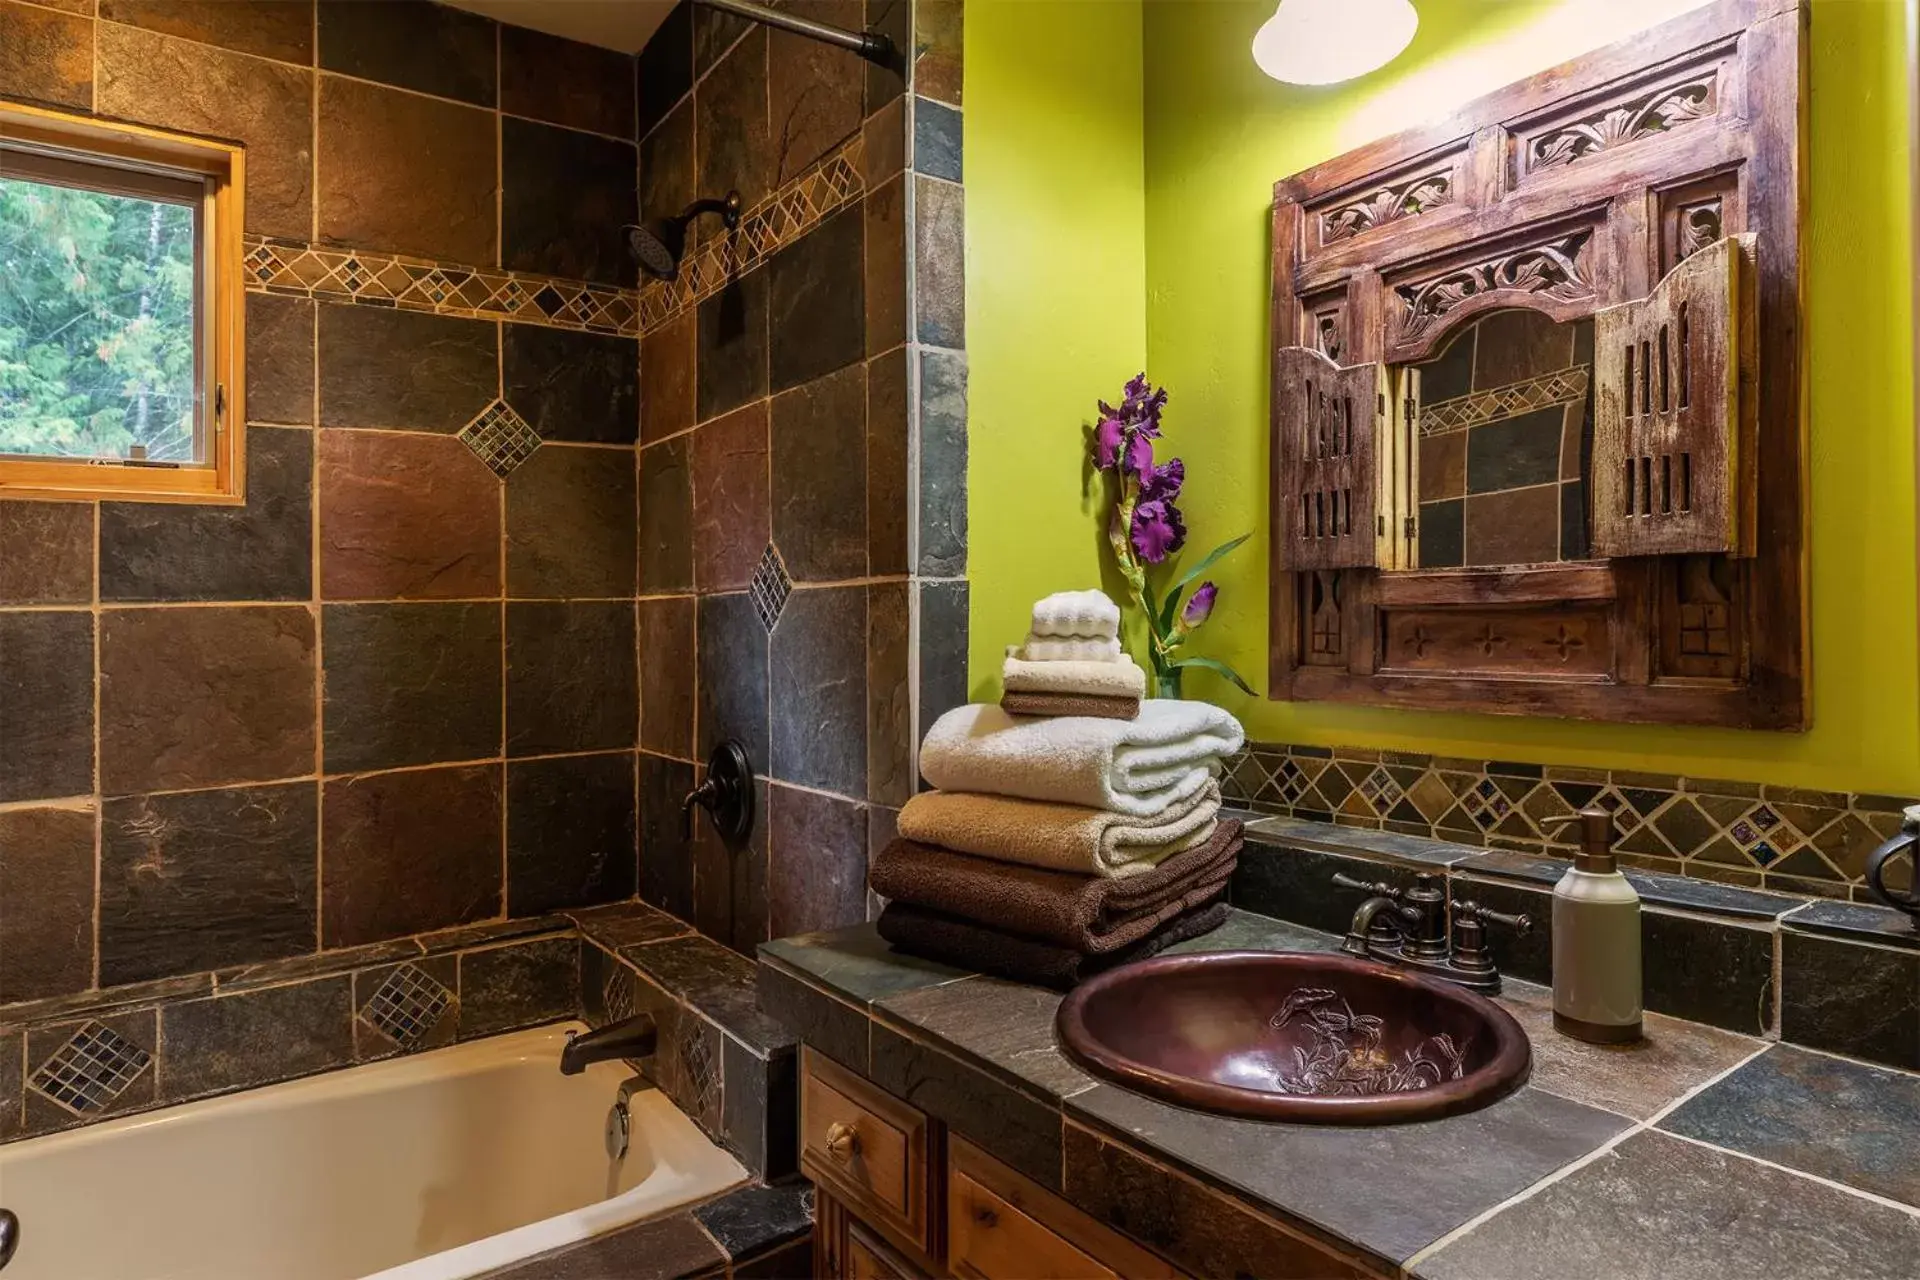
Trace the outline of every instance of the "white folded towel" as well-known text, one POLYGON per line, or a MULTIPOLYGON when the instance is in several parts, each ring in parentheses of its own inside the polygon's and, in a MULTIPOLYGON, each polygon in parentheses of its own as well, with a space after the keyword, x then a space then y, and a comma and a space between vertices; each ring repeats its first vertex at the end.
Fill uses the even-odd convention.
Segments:
POLYGON ((1020 652, 1020 656, 1028 662, 1114 663, 1119 661, 1124 655, 1117 637, 1096 638, 1086 637, 1052 637, 1029 635, 1020 652))
POLYGON ((1145 673, 1131 658, 1123 653, 1116 661, 1029 661, 1014 649, 1003 662, 1002 679, 1004 691, 1016 693, 1058 694, 1122 698, 1142 698, 1146 690, 1145 673))
POLYGON ((1031 634, 1035 637, 1113 638, 1119 634, 1120 609, 1103 591, 1095 590, 1054 593, 1037 602, 1033 608, 1031 634))
POLYGON ((1245 738, 1240 724, 1224 710, 1202 702, 1154 699, 1144 701, 1137 719, 1120 720, 1085 717, 1016 717, 993 704, 972 704, 949 711, 928 732, 921 751, 921 772, 930 784, 944 791, 976 792, 1077 805, 1149 818, 1200 791, 1219 774, 1222 758, 1238 750, 1245 738))

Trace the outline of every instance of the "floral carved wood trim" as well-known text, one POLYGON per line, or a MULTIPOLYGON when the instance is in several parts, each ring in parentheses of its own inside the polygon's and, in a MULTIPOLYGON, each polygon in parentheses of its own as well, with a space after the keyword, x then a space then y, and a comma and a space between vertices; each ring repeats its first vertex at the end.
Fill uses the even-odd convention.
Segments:
POLYGON ((1721 239, 1725 235, 1721 200, 1717 197, 1694 204, 1684 205, 1679 212, 1679 235, 1678 256, 1683 259, 1721 239))
POLYGON ((1664 86, 1647 96, 1639 97, 1545 132, 1532 140, 1527 149, 1529 171, 1560 166, 1666 131, 1713 114, 1717 105, 1718 72, 1712 71, 1664 86))
POLYGON ((1594 233, 1589 229, 1582 229, 1542 243, 1519 248, 1479 262, 1453 269, 1431 279, 1396 286, 1394 291, 1404 304, 1399 333, 1403 341, 1418 340, 1468 300, 1496 292, 1538 295, 1565 301, 1577 301, 1594 297, 1593 283, 1580 267, 1579 255, 1594 233))
POLYGON ((1357 198, 1322 212, 1320 216, 1321 244, 1332 244, 1355 236, 1365 231, 1403 218, 1415 216, 1453 201, 1453 175, 1451 167, 1379 187, 1357 198))

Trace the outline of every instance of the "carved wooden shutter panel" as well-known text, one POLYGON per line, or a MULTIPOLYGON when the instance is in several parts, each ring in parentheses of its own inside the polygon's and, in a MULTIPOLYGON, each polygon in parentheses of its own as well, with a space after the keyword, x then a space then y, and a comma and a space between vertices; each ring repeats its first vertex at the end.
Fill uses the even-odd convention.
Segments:
POLYGON ((1670 272, 1646 299, 1603 310, 1595 315, 1595 414, 1592 468, 1592 541, 1595 554, 1606 558, 1742 551, 1742 453, 1754 446, 1743 426, 1740 357, 1743 325, 1751 325, 1750 289, 1743 289, 1744 255, 1752 252, 1752 236, 1726 238, 1693 254, 1670 272))
POLYGON ((1316 350, 1290 346, 1276 352, 1276 455, 1279 461, 1275 514, 1280 536, 1280 567, 1287 571, 1371 567, 1379 563, 1378 546, 1391 535, 1382 526, 1377 457, 1386 405, 1383 371, 1376 362, 1341 368, 1316 350))

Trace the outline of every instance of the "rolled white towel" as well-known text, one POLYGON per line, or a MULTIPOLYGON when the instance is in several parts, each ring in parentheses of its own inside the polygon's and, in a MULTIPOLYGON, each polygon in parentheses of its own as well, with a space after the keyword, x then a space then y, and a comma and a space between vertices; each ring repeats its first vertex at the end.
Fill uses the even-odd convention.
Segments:
POLYGON ((1037 602, 1033 608, 1031 632, 1032 637, 1092 638, 1096 639, 1118 637, 1120 609, 1103 591, 1093 590, 1054 593, 1037 602))
POLYGON ((944 791, 976 792, 1077 805, 1144 817, 1155 816, 1207 786, 1219 773, 1222 758, 1238 750, 1245 736, 1232 715, 1208 703, 1155 699, 1144 701, 1137 719, 1119 720, 1084 717, 1018 718, 991 704, 970 704, 944 714, 927 734, 921 753, 921 772, 929 783, 944 791))
POLYGON ((1056 637, 1029 635, 1020 652, 1020 656, 1028 662, 1116 663, 1124 657, 1118 638, 1056 637))
POLYGON ((1002 681, 1005 691, 1016 693, 1059 694, 1122 698, 1142 698, 1146 690, 1145 673, 1130 657, 1122 653, 1117 660, 1081 661, 1029 661, 1016 650, 1010 651, 1003 664, 1002 681))

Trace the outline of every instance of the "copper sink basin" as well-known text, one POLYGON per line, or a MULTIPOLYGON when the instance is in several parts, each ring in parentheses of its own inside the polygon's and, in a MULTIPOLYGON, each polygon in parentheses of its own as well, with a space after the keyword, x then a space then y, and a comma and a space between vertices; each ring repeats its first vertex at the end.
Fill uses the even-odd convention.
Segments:
POLYGON ((1328 954, 1239 951, 1154 958, 1104 973, 1076 988, 1060 1006, 1055 1027, 1066 1053, 1096 1075, 1175 1104, 1235 1116, 1306 1123, 1364 1125, 1432 1119, 1482 1108, 1524 1084, 1530 1070, 1531 1050, 1521 1025, 1491 1000, 1446 982, 1363 960, 1328 954))

